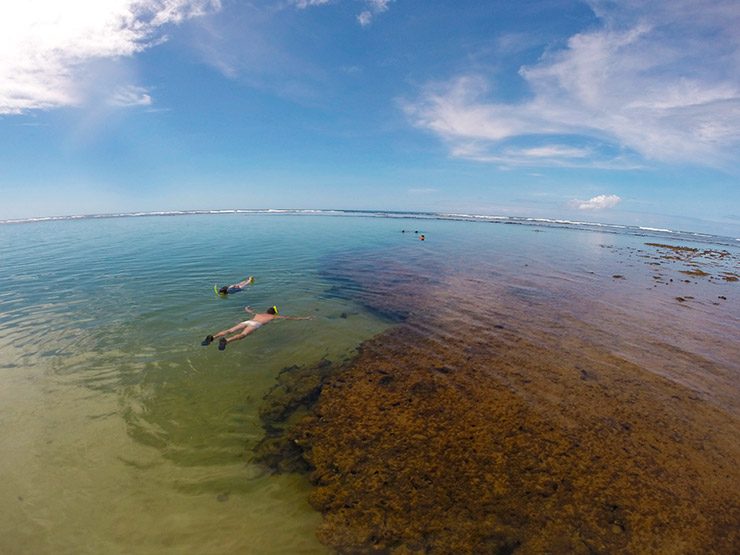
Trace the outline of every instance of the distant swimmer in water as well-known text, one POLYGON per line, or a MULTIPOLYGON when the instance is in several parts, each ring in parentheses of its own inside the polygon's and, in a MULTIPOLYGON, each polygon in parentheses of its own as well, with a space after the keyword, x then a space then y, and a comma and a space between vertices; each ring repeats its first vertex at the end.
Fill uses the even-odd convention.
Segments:
POLYGON ((423 234, 421 234, 419 238, 422 241, 426 240, 425 239, 425 235, 423 234))
POLYGON ((216 339, 219 339, 219 350, 224 350, 229 342, 241 340, 259 328, 275 319, 298 320, 307 320, 313 318, 310 316, 302 317, 280 316, 276 306, 272 306, 264 313, 255 313, 248 305, 244 310, 250 314, 254 314, 253 318, 239 323, 231 328, 221 331, 215 334, 206 336, 202 343, 203 346, 207 346, 216 339))
POLYGON ((217 290, 217 294, 224 296, 242 291, 244 289, 248 286, 253 284, 254 280, 253 276, 249 276, 249 277, 242 281, 238 283, 228 286, 224 286, 217 290))

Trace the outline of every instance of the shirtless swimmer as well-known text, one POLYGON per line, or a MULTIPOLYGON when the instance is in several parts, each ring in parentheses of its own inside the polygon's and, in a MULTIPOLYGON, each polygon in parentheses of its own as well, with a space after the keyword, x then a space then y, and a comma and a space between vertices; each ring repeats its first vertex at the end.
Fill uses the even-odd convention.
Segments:
POLYGON ((248 306, 244 310, 248 313, 253 315, 252 319, 241 322, 233 327, 219 332, 213 335, 209 335, 203 340, 202 345, 207 346, 216 339, 219 339, 219 350, 224 350, 228 343, 242 339, 264 325, 275 319, 298 320, 307 320, 313 318, 310 316, 302 317, 280 316, 276 306, 272 306, 264 313, 257 313, 248 306))

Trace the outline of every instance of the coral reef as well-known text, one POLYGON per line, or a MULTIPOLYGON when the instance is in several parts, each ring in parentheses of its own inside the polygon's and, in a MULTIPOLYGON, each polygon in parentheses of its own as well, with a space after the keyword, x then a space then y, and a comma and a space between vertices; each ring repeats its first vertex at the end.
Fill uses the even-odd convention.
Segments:
POLYGON ((325 516, 318 538, 341 552, 380 551, 458 553, 556 552, 581 553, 613 551, 654 552, 703 550, 730 553, 737 544, 738 507, 731 480, 738 477, 728 454, 712 444, 716 434, 729 431, 723 416, 660 379, 647 378, 636 368, 614 358, 585 365, 573 358, 550 363, 551 355, 534 345, 521 343, 515 356, 506 341, 461 341, 432 345, 429 339, 403 327, 366 343, 352 364, 326 381, 316 409, 291 431, 291 438, 305 449, 304 456, 313 469, 310 477, 317 487, 310 500, 325 516), (710 432, 703 425, 717 423, 721 430, 710 432), (683 415, 690 411, 698 414, 692 419, 683 415))
MULTIPOLYGON (((492 285, 490 280, 439 275, 421 287, 414 279, 366 281, 371 274, 361 262, 337 264, 357 285, 351 294, 380 313, 395 314, 403 306, 403 323, 360 346, 357 356, 339 366, 325 361, 315 368, 287 368, 268 397, 262 416, 268 433, 257 457, 277 471, 307 470, 315 488, 309 501, 325 516, 317 533, 322 542, 342 553, 587 553, 615 552, 692 553, 734 553, 740 550, 738 497, 740 441, 737 410, 708 400, 707 395, 604 347, 615 340, 557 309, 557 296, 542 290, 492 285)), ((670 345, 651 343, 657 357, 703 372, 719 372, 715 364, 670 345)), ((409 271, 400 265, 389 270, 394 275, 409 271)))
POLYGON ((292 425, 314 405, 328 376, 338 370, 330 361, 324 359, 314 366, 293 366, 284 368, 278 375, 277 382, 265 396, 260 411, 260 418, 266 434, 254 449, 252 460, 265 465, 275 472, 304 472, 309 470, 309 465, 303 456, 303 450, 290 432, 292 425))

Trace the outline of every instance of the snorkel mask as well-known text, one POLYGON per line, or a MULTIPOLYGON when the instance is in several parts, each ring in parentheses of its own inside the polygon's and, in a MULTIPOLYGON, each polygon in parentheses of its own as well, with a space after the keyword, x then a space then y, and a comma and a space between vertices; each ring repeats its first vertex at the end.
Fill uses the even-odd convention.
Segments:
POLYGON ((279 314, 278 308, 275 306, 273 306, 274 314, 277 315, 279 314))

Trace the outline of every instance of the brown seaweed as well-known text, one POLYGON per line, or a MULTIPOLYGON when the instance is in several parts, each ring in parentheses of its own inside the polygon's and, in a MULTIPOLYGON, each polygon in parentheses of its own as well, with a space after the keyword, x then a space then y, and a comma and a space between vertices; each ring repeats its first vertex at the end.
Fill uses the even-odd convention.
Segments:
MULTIPOLYGON (((550 296, 512 287, 496 288, 485 280, 446 278, 424 283, 408 279, 384 288, 382 279, 355 289, 355 298, 381 312, 405 308, 405 322, 362 345, 356 357, 342 364, 284 371, 262 414, 268 431, 260 459, 278 470, 307 470, 315 488, 309 501, 325 516, 317 533, 322 542, 342 553, 463 553, 738 552, 740 513, 738 498, 740 440, 737 412, 706 402, 704 395, 606 349, 587 324, 558 311, 550 296)), ((711 362, 657 343, 652 347, 666 357, 677 356, 705 371, 718 372, 711 362)), ((363 262, 338 264, 362 285, 363 262)))

